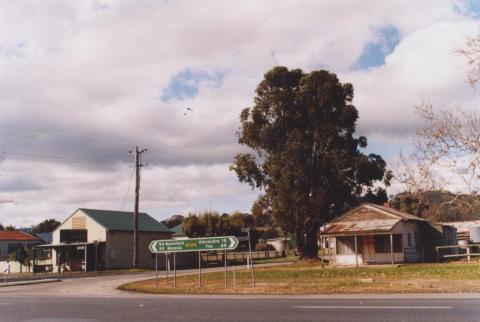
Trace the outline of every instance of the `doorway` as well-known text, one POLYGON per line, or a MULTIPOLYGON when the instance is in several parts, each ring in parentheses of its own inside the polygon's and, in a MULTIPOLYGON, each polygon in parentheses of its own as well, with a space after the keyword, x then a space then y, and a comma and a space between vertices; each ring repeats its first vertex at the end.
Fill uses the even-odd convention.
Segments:
POLYGON ((375 244, 373 236, 364 236, 363 239, 363 257, 364 263, 374 263, 375 261, 375 244))

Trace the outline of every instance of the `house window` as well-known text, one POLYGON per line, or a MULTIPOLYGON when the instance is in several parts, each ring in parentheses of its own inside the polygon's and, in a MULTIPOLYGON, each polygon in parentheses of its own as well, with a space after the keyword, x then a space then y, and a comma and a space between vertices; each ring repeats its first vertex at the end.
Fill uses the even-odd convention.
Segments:
POLYGON ((69 229, 67 230, 61 230, 60 233, 60 242, 63 243, 83 242, 87 242, 87 230, 73 229, 69 229))
POLYGON ((8 254, 10 255, 16 253, 16 251, 22 247, 23 247, 23 244, 21 243, 9 243, 8 246, 8 254))
MULTIPOLYGON (((375 248, 375 252, 378 253, 390 253, 391 250, 390 245, 390 235, 376 235, 374 236, 375 248)), ((402 252, 402 235, 400 234, 393 234, 393 251, 396 253, 402 252)))
MULTIPOLYGON (((344 237, 337 237, 336 240, 337 254, 342 255, 351 255, 355 254, 355 237, 353 236, 346 236, 344 237)), ((363 243, 361 237, 357 237, 357 251, 358 253, 362 253, 363 248, 362 247, 363 243)))
POLYGON ((412 247, 411 233, 407 233, 407 243, 408 247, 412 247))

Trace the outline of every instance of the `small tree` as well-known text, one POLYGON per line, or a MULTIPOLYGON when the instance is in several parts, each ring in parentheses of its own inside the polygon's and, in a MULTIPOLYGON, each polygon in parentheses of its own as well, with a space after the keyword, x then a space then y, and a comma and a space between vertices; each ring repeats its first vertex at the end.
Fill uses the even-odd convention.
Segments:
POLYGON ((58 221, 54 219, 47 219, 37 225, 33 226, 32 227, 30 232, 34 234, 43 233, 49 233, 55 230, 61 223, 58 221))
POLYGON ((199 218, 197 215, 191 214, 187 217, 186 217, 182 225, 184 233, 189 237, 194 238, 199 237, 203 237, 205 236, 206 228, 204 224, 199 218))
POLYGON ((162 221, 168 228, 172 228, 182 223, 185 219, 185 217, 181 215, 177 214, 179 215, 174 215, 162 221))

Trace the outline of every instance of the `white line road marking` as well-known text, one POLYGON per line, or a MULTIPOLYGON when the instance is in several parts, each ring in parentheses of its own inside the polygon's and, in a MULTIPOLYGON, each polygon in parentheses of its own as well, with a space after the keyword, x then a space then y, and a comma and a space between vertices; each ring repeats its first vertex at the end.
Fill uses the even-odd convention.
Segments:
POLYGON ((452 309, 452 307, 446 306, 295 306, 292 308, 303 309, 452 309))

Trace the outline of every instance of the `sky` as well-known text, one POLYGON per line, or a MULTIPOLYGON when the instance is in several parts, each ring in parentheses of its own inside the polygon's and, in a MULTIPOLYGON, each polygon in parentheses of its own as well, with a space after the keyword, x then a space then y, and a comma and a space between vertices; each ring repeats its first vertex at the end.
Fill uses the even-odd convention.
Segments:
MULTIPOLYGON (((238 144, 239 113, 242 109, 253 105, 254 91, 266 71, 278 65, 309 70, 326 69, 337 74, 341 82, 351 82, 355 90, 354 104, 359 112, 357 134, 368 137, 367 153, 376 153, 393 163, 400 150, 409 150, 417 121, 413 106, 428 99, 437 110, 459 106, 477 108, 479 94, 467 84, 467 62, 453 51, 480 31, 480 0, 398 0, 278 1, 274 0, 250 1, 59 0, 27 1, 0 0, 0 201, 10 201, 0 204, 0 223, 27 227, 48 218, 64 219, 78 208, 133 210, 133 158, 128 152, 136 146, 147 149, 143 161, 140 208, 158 219, 207 210, 248 212, 259 191, 239 182, 229 167, 235 154, 246 150, 238 144)), ((388 192, 392 193, 401 188, 393 186, 388 192)))

